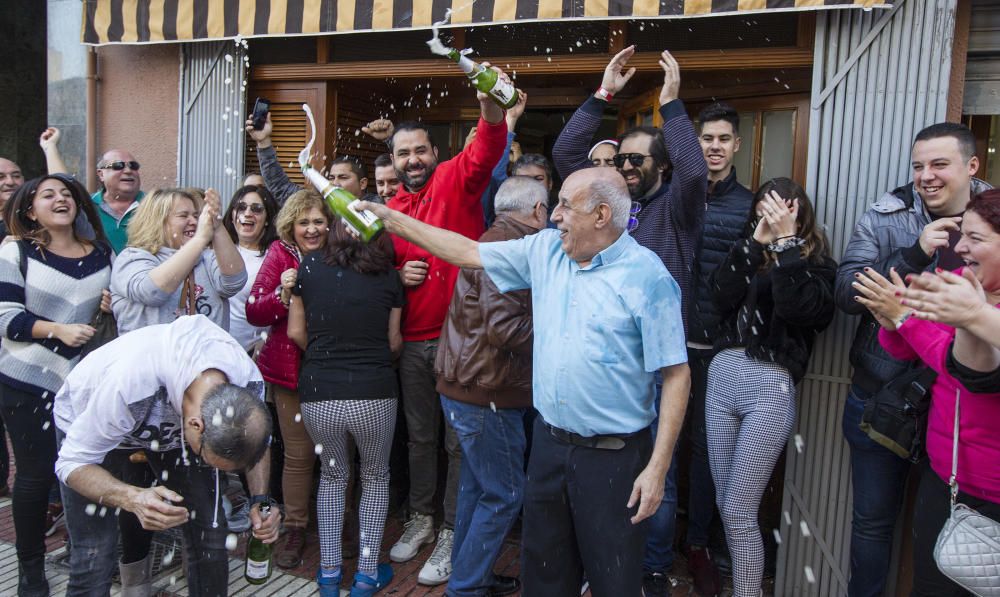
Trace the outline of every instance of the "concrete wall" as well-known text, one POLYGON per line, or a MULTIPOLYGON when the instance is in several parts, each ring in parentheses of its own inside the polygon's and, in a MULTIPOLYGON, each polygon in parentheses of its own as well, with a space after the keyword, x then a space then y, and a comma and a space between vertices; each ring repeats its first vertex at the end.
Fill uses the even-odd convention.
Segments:
POLYGON ((145 46, 107 46, 98 48, 97 136, 96 140, 98 153, 102 153, 110 149, 123 149, 131 152, 141 164, 142 186, 144 190, 176 185, 177 180, 178 138, 178 111, 180 56, 179 44, 158 44, 145 46))
POLYGON ((47 56, 48 60, 48 124, 59 128, 61 132, 60 150, 68 169, 82 181, 86 182, 86 60, 89 49, 80 43, 80 35, 82 16, 80 0, 48 0, 47 56))
POLYGON ((0 46, 0 155, 19 164, 26 178, 32 178, 44 173, 44 157, 37 143, 38 137, 45 127, 46 117, 46 80, 45 76, 46 36, 46 4, 37 0, 3 0, 0 4, 0 30, 3 34, 0 46))

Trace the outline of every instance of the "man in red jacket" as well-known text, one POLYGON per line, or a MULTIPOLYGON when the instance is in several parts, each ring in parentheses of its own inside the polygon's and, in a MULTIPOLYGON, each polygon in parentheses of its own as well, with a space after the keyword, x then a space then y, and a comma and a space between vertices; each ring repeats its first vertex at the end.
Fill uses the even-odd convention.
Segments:
MULTIPOLYGON (((460 270, 401 238, 393 237, 397 266, 406 291, 407 303, 403 310, 402 327, 404 346, 400 361, 403 404, 409 436, 410 504, 412 515, 401 538, 391 549, 389 558, 399 563, 414 558, 422 545, 434 542, 434 495, 437 483, 437 454, 441 409, 434 370, 439 337, 458 274, 460 270)), ((476 239, 485 231, 480 198, 489 183, 492 171, 505 150, 507 133, 504 111, 485 94, 477 92, 481 113, 475 138, 463 151, 448 161, 438 164, 438 152, 425 125, 418 122, 404 122, 395 127, 388 140, 394 167, 402 186, 387 203, 389 207, 426 223, 476 239)), ((434 586, 447 582, 451 573, 451 555, 460 459, 459 443, 452 428, 446 425, 446 444, 449 460, 444 507, 444 522, 434 551, 420 572, 418 582, 434 586)), ((381 134, 370 124, 366 132, 377 138, 388 138, 387 130, 381 134)))

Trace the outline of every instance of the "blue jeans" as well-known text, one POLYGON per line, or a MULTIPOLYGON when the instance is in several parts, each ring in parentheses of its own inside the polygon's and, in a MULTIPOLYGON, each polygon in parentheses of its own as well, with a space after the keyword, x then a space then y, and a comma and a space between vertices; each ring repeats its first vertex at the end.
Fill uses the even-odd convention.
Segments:
MULTIPOLYGON (((675 535, 677 502, 677 452, 675 444, 674 454, 665 480, 663 497, 657 510, 649 520, 648 532, 643 561, 643 571, 647 573, 652 572, 667 574, 671 569, 674 558, 673 544, 675 535)), ((662 383, 659 372, 657 372, 655 407, 657 414, 651 425, 652 440, 655 445, 660 409, 660 397, 662 393, 662 383)))
POLYGON ((895 524, 902 506, 904 489, 910 463, 873 441, 858 427, 869 394, 856 385, 852 385, 847 396, 842 423, 844 436, 850 446, 853 490, 853 511, 850 554, 851 570, 848 592, 849 597, 878 597, 882 595, 890 562, 895 524))
POLYGON ((453 570, 445 593, 451 597, 486 596, 494 581, 493 566, 502 548, 504 539, 515 522, 522 505, 525 481, 524 456, 526 443, 523 422, 526 409, 494 409, 457 401, 442 395, 441 402, 446 420, 456 433, 462 452, 456 510, 452 556, 453 570))

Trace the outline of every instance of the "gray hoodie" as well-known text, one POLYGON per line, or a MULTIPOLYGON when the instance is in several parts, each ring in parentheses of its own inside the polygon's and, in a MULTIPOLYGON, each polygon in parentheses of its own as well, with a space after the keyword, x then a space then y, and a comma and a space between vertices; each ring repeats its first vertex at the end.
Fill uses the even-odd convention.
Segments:
MULTIPOLYGON (((150 272, 176 253, 176 249, 162 248, 154 255, 145 250, 128 246, 116 258, 111 279, 112 309, 115 316, 120 334, 150 325, 171 323, 178 317, 186 314, 182 300, 183 284, 169 294, 160 289, 150 278, 150 272)), ((246 283, 247 277, 245 270, 236 275, 228 276, 221 273, 214 251, 206 248, 194 270, 196 305, 195 314, 202 314, 227 332, 229 328, 229 310, 228 299, 238 293, 246 283)))

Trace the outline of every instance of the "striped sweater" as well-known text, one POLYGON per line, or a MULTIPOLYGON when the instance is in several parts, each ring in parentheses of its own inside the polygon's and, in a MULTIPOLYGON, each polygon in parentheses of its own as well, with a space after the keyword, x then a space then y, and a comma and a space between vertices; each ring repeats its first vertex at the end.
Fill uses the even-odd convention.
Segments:
POLYGON ((0 330, 4 334, 0 346, 0 383, 41 396, 56 394, 66 376, 79 359, 81 347, 69 347, 56 338, 32 339, 32 329, 36 321, 89 324, 99 308, 102 290, 109 287, 111 272, 111 248, 99 246, 84 258, 65 258, 33 246, 27 246, 26 275, 22 276, 21 257, 22 243, 12 242, 0 247, 0 330))
MULTIPOLYGON (((672 175, 654 196, 648 198, 637 217, 639 225, 632 235, 640 245, 655 252, 681 288, 684 325, 687 332, 687 317, 692 298, 692 283, 694 262, 700 247, 706 200, 708 170, 697 135, 680 99, 676 99, 660 107, 660 113, 663 119, 662 132, 672 166, 672 175)), ((591 166, 587 154, 602 120, 606 102, 591 96, 577 110, 567 123, 552 149, 553 160, 559 174, 564 179, 573 172, 591 166)))

